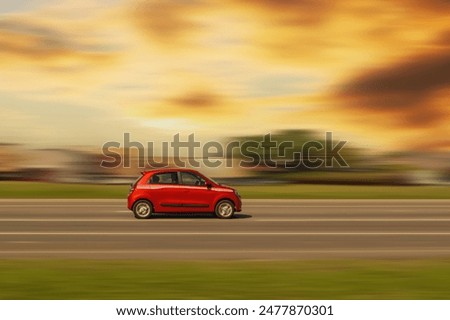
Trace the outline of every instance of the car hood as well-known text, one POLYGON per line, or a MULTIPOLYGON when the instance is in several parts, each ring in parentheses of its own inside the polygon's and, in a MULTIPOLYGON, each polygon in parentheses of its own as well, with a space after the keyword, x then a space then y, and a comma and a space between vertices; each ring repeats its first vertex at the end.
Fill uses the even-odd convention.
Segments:
POLYGON ((226 189, 228 190, 235 191, 235 189, 227 185, 219 184, 218 183, 218 188, 226 189))

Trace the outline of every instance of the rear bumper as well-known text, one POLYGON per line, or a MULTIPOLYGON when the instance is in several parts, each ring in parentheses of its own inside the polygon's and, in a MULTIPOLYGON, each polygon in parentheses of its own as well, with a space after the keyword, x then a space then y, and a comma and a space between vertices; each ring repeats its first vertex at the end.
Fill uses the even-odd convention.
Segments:
POLYGON ((127 208, 130 210, 132 210, 132 207, 134 202, 132 197, 131 196, 130 194, 127 199, 127 208))

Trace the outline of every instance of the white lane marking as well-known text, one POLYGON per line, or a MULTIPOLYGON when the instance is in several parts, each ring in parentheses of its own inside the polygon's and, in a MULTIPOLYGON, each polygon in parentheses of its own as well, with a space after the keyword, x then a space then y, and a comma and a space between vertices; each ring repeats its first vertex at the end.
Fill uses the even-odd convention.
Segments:
MULTIPOLYGON (((157 223, 161 222, 165 223, 167 222, 171 223, 176 222, 209 222, 214 221, 214 223, 223 223, 213 218, 207 219, 202 219, 202 215, 197 217, 190 218, 174 218, 170 217, 164 218, 165 217, 141 221, 132 218, 128 219, 97 219, 93 218, 89 219, 73 218, 42 218, 38 219, 34 218, 30 219, 24 218, 15 218, 11 219, 5 218, 6 219, 0 218, 0 222, 119 222, 142 223, 157 223)), ((285 219, 282 218, 278 219, 252 219, 248 222, 450 222, 450 218, 371 218, 311 218, 285 219)), ((237 219, 233 221, 238 221, 237 219)))
POLYGON ((6 241, 6 243, 15 244, 28 244, 39 243, 43 243, 40 241, 6 241))
POLYGON ((64 208, 81 207, 81 208, 85 207, 89 208, 90 207, 102 208, 103 207, 116 207, 119 205, 117 204, 54 204, 48 203, 50 204, 0 204, 0 208, 4 207, 5 208, 23 208, 21 207, 28 208, 46 208, 50 207, 55 208, 64 208))
MULTIPOLYGON (((130 210, 117 210, 105 209, 104 211, 100 211, 96 210, 95 211, 91 210, 87 211, 80 211, 76 213, 68 213, 71 214, 90 213, 102 214, 106 214, 125 213, 130 213, 131 215, 132 211, 130 210)), ((59 212, 25 212, 28 214, 38 215, 43 214, 61 214, 61 211, 57 211, 59 212)), ((0 211, 0 215, 14 214, 14 213, 10 211, 7 212, 3 211, 5 212, 0 211)), ((1 207, 0 209, 1 211, 1 207)))
MULTIPOLYGON (((402 205, 403 204, 383 205, 369 204, 365 205, 344 205, 340 204, 334 205, 304 205, 300 204, 292 205, 280 205, 276 204, 270 205, 271 204, 263 205, 247 205, 243 204, 243 208, 365 208, 369 209, 374 208, 391 208, 395 209, 408 208, 450 208, 450 205, 402 205)), ((88 207, 86 208, 93 207, 99 208, 124 206, 117 204, 54 204, 50 203, 48 204, 0 204, 0 208, 46 208, 50 207, 55 208, 64 208, 81 207, 79 208, 88 207)))
POLYGON ((260 222, 450 222, 450 218, 435 218, 437 219, 431 218, 330 218, 332 219, 324 218, 310 218, 312 219, 306 218, 292 219, 286 218, 288 219, 256 219, 251 221, 260 222))
POLYGON ((157 232, 153 233, 151 232, 0 232, 0 236, 71 236, 395 236, 450 236, 450 232, 234 232, 236 233, 230 232, 157 232))
MULTIPOLYGON (((70 219, 72 218, 64 219, 54 219, 50 218, 34 219, 36 218, 30 219, 23 218, 17 219, 1 219, 0 217, 0 222, 121 222, 142 223, 165 222, 173 222, 178 221, 176 222, 197 221, 202 221, 202 219, 185 219, 181 218, 163 219, 165 220, 159 219, 146 220, 140 221, 134 218, 126 219, 70 219)), ((213 218, 208 221, 214 220, 213 218)))
POLYGON ((63 254, 67 253, 74 254, 146 254, 191 254, 195 253, 208 254, 226 254, 235 253, 239 254, 258 253, 266 253, 279 254, 288 253, 311 254, 319 253, 334 254, 357 253, 436 253, 450 253, 450 249, 376 249, 366 248, 364 249, 328 249, 320 250, 322 249, 312 250, 200 250, 138 250, 0 250, 0 254, 63 254))
POLYGON ((301 208, 365 208, 369 209, 374 208, 391 208, 395 209, 408 208, 450 208, 450 206, 440 205, 369 205, 371 204, 365 205, 302 205, 300 204, 298 205, 243 205, 243 208, 301 208))
MULTIPOLYGON (((100 203, 105 202, 126 202, 126 198, 1 198, 0 203, 17 202, 17 201, 28 202, 39 202, 43 203, 50 202, 58 202, 62 203, 73 202, 96 202, 100 203)), ((423 199, 416 199, 416 201, 423 201, 423 199)), ((431 201, 440 200, 438 199, 431 199, 431 201)), ((255 199, 257 202, 261 200, 255 199)))

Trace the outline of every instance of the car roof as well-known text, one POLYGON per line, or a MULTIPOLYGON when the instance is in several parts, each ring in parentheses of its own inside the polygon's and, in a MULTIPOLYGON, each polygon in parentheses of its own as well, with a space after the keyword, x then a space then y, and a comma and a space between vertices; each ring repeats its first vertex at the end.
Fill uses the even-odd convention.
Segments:
POLYGON ((151 174, 169 172, 187 172, 198 173, 198 171, 192 169, 180 168, 159 168, 161 169, 156 169, 148 170, 141 173, 144 174, 151 174))

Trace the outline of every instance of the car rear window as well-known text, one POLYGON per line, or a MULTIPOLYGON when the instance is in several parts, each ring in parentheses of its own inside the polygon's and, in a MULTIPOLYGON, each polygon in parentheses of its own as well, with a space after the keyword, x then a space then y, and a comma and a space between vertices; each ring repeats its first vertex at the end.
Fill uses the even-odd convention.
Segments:
POLYGON ((141 175, 131 184, 133 188, 137 185, 140 180, 142 179, 143 175, 141 175))

